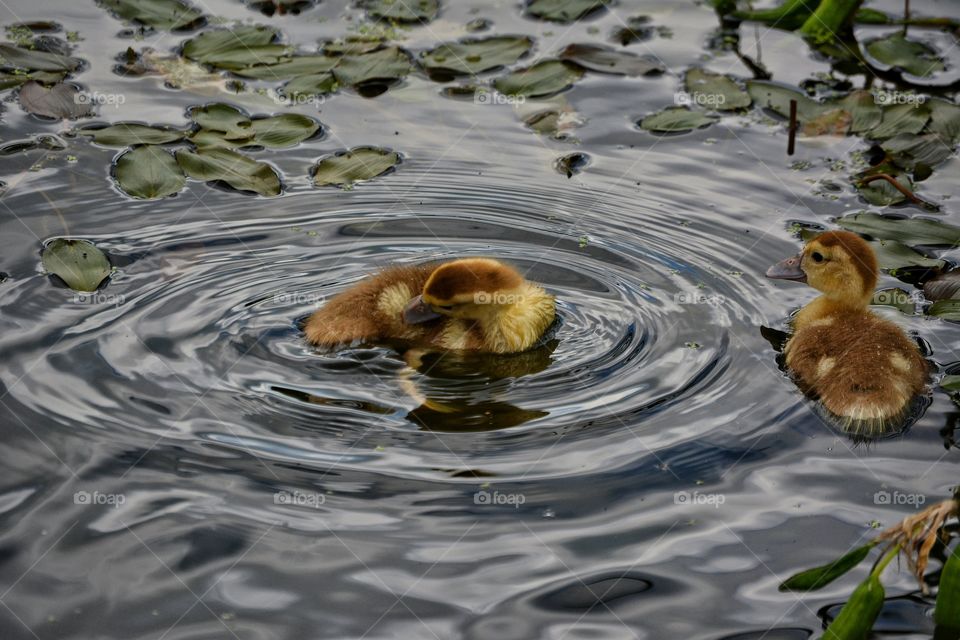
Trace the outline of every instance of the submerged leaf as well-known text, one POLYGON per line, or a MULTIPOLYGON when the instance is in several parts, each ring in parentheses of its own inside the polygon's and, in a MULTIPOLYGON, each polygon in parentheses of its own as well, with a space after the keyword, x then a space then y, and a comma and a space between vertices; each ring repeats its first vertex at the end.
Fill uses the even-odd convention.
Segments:
POLYGON ((944 100, 933 98, 927 104, 931 116, 929 121, 928 130, 941 136, 945 140, 954 145, 960 142, 960 106, 944 100))
POLYGON ((221 68, 240 69, 258 64, 275 64, 286 58, 290 47, 273 43, 280 35, 276 29, 259 25, 245 25, 230 29, 207 30, 183 44, 183 54, 186 58, 221 68))
POLYGON ((518 70, 496 79, 493 84, 499 92, 508 95, 521 95, 527 97, 545 97, 559 92, 568 88, 583 75, 583 71, 578 68, 558 60, 544 60, 530 67, 518 70))
POLYGON ((83 63, 80 59, 43 51, 27 49, 0 42, 0 58, 12 67, 32 70, 47 71, 57 71, 70 72, 75 70, 83 63))
POLYGON ((274 64, 260 64, 232 70, 235 75, 247 78, 274 81, 286 80, 291 78, 328 72, 340 62, 340 58, 323 55, 302 55, 283 59, 274 64))
POLYGON ((669 133, 686 132, 711 125, 718 119, 701 112, 688 109, 684 107, 669 107, 661 111, 643 118, 639 123, 640 127, 648 131, 669 133))
POLYGON ((186 179, 177 162, 172 155, 161 147, 153 145, 142 145, 122 154, 116 163, 115 174, 119 187, 131 197, 145 199, 163 198, 177 193, 184 187, 186 179))
POLYGON ((284 96, 295 101, 314 96, 320 96, 332 93, 340 86, 333 73, 319 73, 321 74, 305 75, 294 78, 282 87, 282 92, 284 96))
POLYGON ((203 13, 179 0, 98 0, 98 3, 121 19, 135 22, 152 28, 164 30, 175 30, 191 28, 198 25, 203 17, 203 13))
POLYGON ((866 133, 866 137, 877 140, 884 140, 903 133, 919 133, 930 119, 930 108, 925 104, 908 104, 889 105, 884 107, 882 121, 875 127, 866 133))
POLYGON ((397 47, 388 47, 384 49, 365 54, 344 56, 340 60, 339 64, 333 68, 332 72, 339 83, 346 86, 355 86, 374 81, 389 82, 398 80, 408 75, 414 69, 407 52, 397 47))
POLYGON ((853 550, 839 558, 827 564, 800 572, 785 580, 779 587, 779 591, 814 591, 826 586, 858 565, 865 559, 875 544, 870 543, 853 550))
POLYGON ((566 23, 575 21, 606 6, 609 0, 533 0, 527 4, 526 14, 545 20, 566 23))
POLYGON ((429 22, 435 18, 439 10, 439 0, 362 0, 360 5, 372 18, 394 22, 407 23, 429 22))
POLYGON ((400 161, 400 155, 386 149, 371 147, 357 147, 347 151, 342 151, 320 160, 314 168, 313 173, 313 182, 315 186, 334 185, 347 188, 357 182, 371 179, 387 172, 395 167, 400 161))
POLYGON ((30 113, 41 116, 58 119, 85 117, 92 113, 89 102, 76 86, 66 83, 59 83, 48 89, 35 81, 30 81, 22 86, 19 92, 19 98, 21 106, 30 113))
POLYGON ((131 122, 123 122, 112 125, 98 128, 85 128, 77 130, 76 134, 90 136, 96 144, 113 147, 125 147, 140 144, 147 144, 154 145, 171 143, 183 139, 187 132, 163 127, 152 126, 131 122))
POLYGON ((873 57, 882 63, 899 68, 915 76, 926 77, 945 68, 943 60, 937 56, 936 51, 923 43, 907 39, 901 31, 897 31, 887 36, 867 42, 865 48, 873 57))
MULTIPOLYGON (((908 200, 908 196, 898 189, 887 180, 883 179, 879 180, 874 180, 866 184, 858 182, 856 185, 861 196, 869 203, 878 206, 889 206, 901 203, 908 200)), ((905 175, 897 175, 892 177, 903 187, 912 192, 914 188, 912 181, 905 175)))
POLYGON ((938 269, 944 266, 944 261, 939 259, 926 256, 902 243, 892 240, 869 241, 876 254, 880 268, 886 271, 908 268, 917 268, 938 269))
POLYGON ((191 178, 204 181, 221 181, 240 191, 250 191, 265 196, 275 196, 281 192, 281 183, 278 175, 269 164, 256 161, 248 157, 230 150, 221 148, 204 148, 194 152, 183 149, 176 151, 176 159, 182 170, 191 178))
POLYGON ((750 95, 728 76, 714 73, 696 67, 691 69, 686 73, 685 80, 686 95, 692 104, 722 110, 735 110, 747 107, 753 102, 750 95))
POLYGON ((747 91, 755 103, 761 107, 769 109, 783 117, 790 118, 790 100, 797 100, 797 116, 800 123, 815 119, 831 108, 813 100, 795 88, 767 81, 749 80, 747 84, 747 91))
POLYGON ((629 52, 616 50, 603 46, 588 44, 570 44, 558 55, 562 60, 566 60, 588 70, 603 73, 632 76, 651 75, 663 73, 664 69, 663 65, 656 59, 642 57, 629 52))
POLYGON ((950 157, 953 153, 952 147, 944 142, 940 135, 933 133, 920 135, 905 133, 893 137, 887 140, 881 145, 896 165, 904 169, 912 171, 919 162, 929 166, 937 165, 950 157))
POLYGON ((960 244, 960 227, 947 224, 939 221, 920 218, 894 218, 866 212, 862 212, 839 218, 836 223, 845 229, 877 238, 895 240, 911 245, 952 246, 960 244))
POLYGON ((86 292, 95 291, 99 286, 111 273, 111 266, 105 254, 92 243, 86 240, 75 240, 58 238, 45 245, 41 255, 42 264, 47 273, 57 275, 72 289, 86 292))
POLYGON ((466 74, 475 75, 514 63, 529 52, 533 44, 532 38, 525 36, 498 36, 485 38, 464 40, 459 42, 443 43, 428 51, 421 53, 420 62, 425 69, 434 72, 444 72, 451 75, 461 75, 466 74))
POLYGON ((923 291, 925 296, 928 300, 935 301, 945 299, 960 299, 960 271, 954 270, 939 275, 931 280, 927 280, 923 286, 923 291))

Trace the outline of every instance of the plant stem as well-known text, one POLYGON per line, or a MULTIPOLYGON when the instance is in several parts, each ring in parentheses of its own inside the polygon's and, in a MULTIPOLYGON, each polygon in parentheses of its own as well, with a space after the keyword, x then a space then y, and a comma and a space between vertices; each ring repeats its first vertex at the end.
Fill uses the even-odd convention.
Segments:
POLYGON ((822 0, 819 6, 806 20, 800 29, 801 34, 817 43, 823 43, 834 42, 840 39, 843 34, 848 28, 854 15, 858 11, 863 0, 822 0))

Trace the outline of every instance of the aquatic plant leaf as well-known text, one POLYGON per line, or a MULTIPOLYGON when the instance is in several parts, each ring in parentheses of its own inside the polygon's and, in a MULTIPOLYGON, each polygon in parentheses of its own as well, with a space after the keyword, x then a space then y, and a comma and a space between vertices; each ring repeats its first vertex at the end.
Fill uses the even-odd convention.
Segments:
POLYGON ((924 283, 923 288, 924 295, 928 300, 935 301, 945 299, 960 299, 960 270, 953 270, 942 274, 924 283))
POLYGON ((290 48, 283 45, 273 44, 279 36, 278 30, 260 25, 245 25, 230 29, 218 29, 205 31, 184 43, 182 50, 183 56, 192 60, 223 68, 243 68, 258 64, 276 64, 289 54, 290 48))
POLYGON ((322 73, 318 74, 305 75, 294 78, 282 87, 282 94, 295 101, 299 99, 315 96, 320 96, 335 92, 340 85, 332 73, 322 73))
POLYGON ((276 14, 283 15, 298 15, 303 11, 311 8, 314 4, 314 0, 257 0, 248 2, 247 6, 252 9, 257 10, 270 18, 276 14))
POLYGON ((83 99, 83 95, 76 86, 66 83, 59 83, 48 89, 36 81, 31 81, 24 84, 19 91, 19 101, 24 110, 36 115, 58 119, 69 119, 87 116, 92 113, 89 101, 83 99))
POLYGON ((834 620, 829 624, 822 637, 827 640, 866 640, 883 606, 885 595, 884 589, 879 579, 875 574, 871 574, 857 587, 834 620))
POLYGON ((132 122, 123 122, 112 125, 98 128, 86 128, 75 130, 78 135, 90 136, 96 144, 112 147, 125 147, 140 144, 160 145, 182 140, 187 132, 164 127, 151 126, 132 122))
POLYGON ((371 52, 381 47, 384 43, 385 39, 377 35, 369 34, 352 34, 340 39, 328 41, 321 44, 321 49, 323 53, 329 56, 356 55, 371 52))
POLYGON ((867 212, 862 212, 838 218, 836 223, 843 228, 858 233, 871 236, 875 238, 895 240, 909 245, 954 246, 960 244, 960 227, 934 220, 919 218, 895 218, 867 212))
POLYGON ((953 155, 953 149, 950 145, 946 144, 941 136, 935 133, 930 133, 921 135, 905 133, 893 137, 883 142, 882 147, 897 166, 910 171, 919 163, 930 166, 937 165, 953 155))
POLYGON ((865 48, 872 57, 884 64, 899 68, 915 76, 926 77, 945 69, 944 63, 935 50, 921 42, 905 38, 901 31, 896 31, 890 35, 867 42, 865 48))
POLYGON ((862 90, 855 90, 848 95, 838 100, 827 102, 828 105, 846 110, 851 115, 850 132, 856 134, 861 134, 879 125, 882 120, 882 110, 878 104, 875 96, 868 91, 862 90))
POLYGON ((42 265, 47 273, 58 276, 73 290, 86 292, 95 291, 99 286, 111 273, 111 266, 105 254, 92 243, 86 240, 76 240, 59 238, 45 244, 41 254, 42 265))
POLYGON ((688 109, 684 107, 669 107, 646 117, 639 122, 641 128, 648 131, 669 133, 686 132, 711 125, 718 119, 701 112, 688 109))
POLYGON ((77 69, 82 63, 81 59, 38 50, 27 49, 4 43, 0 43, 0 55, 6 66, 30 70, 71 72, 77 69))
POLYGON ((861 563, 867 556, 875 544, 870 543, 855 549, 827 564, 800 572, 785 580, 779 587, 779 591, 815 591, 829 584, 861 563))
POLYGON ((843 109, 834 109, 829 111, 825 111, 818 116, 807 120, 803 123, 802 134, 806 136, 834 135, 839 136, 845 136, 849 130, 852 122, 852 117, 850 113, 843 109))
POLYGON ((429 22, 437 16, 439 9, 439 0, 362 0, 360 6, 371 17, 375 19, 403 23, 410 23, 429 22))
POLYGON ((797 100, 797 117, 800 122, 805 122, 816 118, 831 109, 813 100, 795 88, 767 81, 750 80, 746 82, 748 93, 755 103, 759 106, 770 110, 785 118, 790 118, 790 100, 797 100))
POLYGON ((526 5, 526 14, 540 19, 564 23, 570 23, 606 6, 609 0, 533 0, 526 5))
POLYGON ((883 115, 881 123, 867 132, 866 137, 877 140, 884 140, 903 133, 919 133, 930 119, 930 108, 925 104, 900 104, 884 106, 883 115))
POLYGON ((652 75, 663 73, 665 69, 657 59, 642 57, 630 52, 617 50, 604 46, 589 44, 570 44, 559 55, 560 59, 573 63, 590 71, 619 75, 633 76, 652 75))
POLYGON ((137 23, 160 30, 176 30, 190 28, 197 25, 203 19, 203 13, 179 0, 98 0, 98 3, 119 18, 137 23))
POLYGON ((943 267, 945 262, 939 259, 926 256, 904 244, 893 240, 876 240, 869 243, 876 253, 879 265, 882 270, 889 271, 906 268, 919 268, 938 269, 943 267))
POLYGON ((278 175, 269 164, 257 161, 228 149, 218 148, 202 148, 194 152, 183 149, 176 151, 176 159, 182 170, 191 178, 204 181, 221 181, 240 191, 249 191, 265 196, 275 196, 281 192, 281 183, 278 175))
POLYGON ((916 304, 910 293, 901 288, 896 287, 881 289, 875 292, 871 300, 870 304, 876 306, 885 306, 895 308, 900 312, 907 315, 913 315, 916 310, 916 304))
POLYGON ((322 159, 318 162, 313 171, 313 182, 315 186, 334 185, 347 188, 357 182, 368 180, 381 175, 389 171, 399 164, 400 158, 399 154, 385 149, 373 147, 357 147, 350 150, 340 152, 322 159))
POLYGON ((293 146, 315 135, 321 128, 320 123, 309 117, 297 114, 286 113, 266 118, 256 118, 252 120, 253 143, 261 146, 273 148, 281 148, 293 146))
POLYGON ((302 56, 293 56, 282 60, 274 64, 260 64, 232 70, 233 74, 246 78, 274 81, 286 80, 300 76, 318 74, 330 71, 340 62, 340 58, 324 55, 306 55, 302 56))
POLYGON ((954 145, 960 142, 960 106, 938 98, 934 98, 926 103, 930 111, 930 119, 927 130, 932 133, 936 133, 954 145))
POLYGON ((172 155, 160 146, 152 145, 141 145, 120 156, 117 161, 114 174, 120 189, 132 197, 143 199, 154 199, 166 197, 177 193, 185 186, 186 178, 172 155))
POLYGON ((252 121, 247 114, 232 106, 222 103, 211 103, 203 106, 191 107, 188 111, 188 116, 202 128, 224 133, 227 139, 244 139, 252 136, 252 121))
POLYGON ((735 110, 747 107, 753 102, 750 95, 728 76, 714 73, 695 67, 686 72, 685 81, 686 94, 691 103, 699 106, 721 110, 735 110))
POLYGON ((134 63, 131 67, 140 73, 156 73, 162 75, 166 84, 173 88, 181 89, 185 88, 194 89, 208 86, 217 90, 222 90, 225 84, 221 75, 216 73, 212 73, 199 64, 178 56, 165 56, 159 55, 155 52, 147 50, 142 52, 140 56, 140 64, 134 63))
POLYGON ((514 63, 529 52, 533 45, 532 38, 525 36, 499 36, 486 38, 465 40, 458 42, 443 43, 432 49, 420 54, 420 64, 429 71, 442 71, 452 75, 478 74, 514 63))
POLYGON ((494 80, 493 85, 501 94, 531 97, 543 97, 555 94, 568 88, 583 75, 583 70, 558 60, 544 60, 532 66, 512 72, 494 80))
POLYGON ((189 135, 189 141, 199 149, 203 148, 216 147, 231 149, 247 146, 253 146, 254 144, 252 135, 244 137, 230 137, 223 132, 205 129, 200 129, 189 135))
MULTIPOLYGON (((876 180, 867 184, 857 183, 857 189, 861 196, 870 204, 878 206, 890 206, 904 202, 908 199, 907 196, 887 181, 885 180, 876 180)), ((894 178, 904 187, 912 191, 914 186, 910 178, 904 175, 895 175, 894 178)))
POLYGON ((940 387, 949 392, 952 393, 960 392, 960 375, 952 374, 946 375, 939 382, 940 387))
POLYGON ((960 321, 960 300, 952 299, 946 299, 944 300, 938 300, 928 307, 926 311, 928 315, 938 317, 944 320, 953 321, 960 321))
POLYGON ((405 77, 414 69, 407 52, 397 47, 388 47, 381 50, 359 55, 343 56, 338 65, 333 68, 333 73, 339 84, 347 86, 354 86, 373 81, 393 81, 405 77))

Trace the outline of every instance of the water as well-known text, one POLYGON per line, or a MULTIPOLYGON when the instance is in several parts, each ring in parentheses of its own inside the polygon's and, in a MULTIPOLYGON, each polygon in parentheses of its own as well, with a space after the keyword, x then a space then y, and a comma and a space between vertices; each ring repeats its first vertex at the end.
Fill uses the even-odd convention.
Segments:
MULTIPOLYGON (((543 56, 571 42, 600 40, 626 16, 642 13, 674 32, 632 48, 657 54, 672 72, 655 79, 589 75, 561 97, 524 105, 481 105, 440 96, 440 85, 415 76, 373 100, 345 92, 320 105, 294 108, 325 123, 327 136, 292 149, 258 152, 285 172, 285 194, 274 199, 248 197, 193 183, 177 197, 158 202, 131 201, 110 185, 109 162, 117 152, 72 139, 66 152, 31 151, 4 158, 0 306, 2 448, 0 624, 2 638, 704 638, 808 638, 817 633, 821 615, 850 594, 852 578, 802 598, 776 591, 789 573, 832 559, 915 509, 911 504, 876 504, 875 493, 921 494, 928 504, 948 497, 956 480, 955 405, 939 391, 922 417, 901 437, 858 448, 825 424, 782 372, 760 327, 783 329, 788 313, 811 298, 811 290, 766 281, 764 269, 797 249, 790 222, 819 222, 863 207, 832 163, 865 144, 855 138, 810 138, 788 159, 782 127, 742 115, 685 136, 654 137, 635 128, 633 121, 672 102, 683 69, 698 62, 717 23, 709 9, 688 4, 623 2, 614 11, 570 28, 522 19, 511 3, 448 6, 437 23, 409 31, 404 46, 415 50, 463 34, 461 25, 478 16, 492 19, 496 33, 530 33, 543 56), (318 304, 383 264, 485 254, 509 260, 558 296, 560 321, 548 343, 530 353, 507 358, 428 359, 413 373, 398 353, 382 347, 319 353, 305 344, 297 326, 318 304), (41 242, 64 235, 90 238, 120 267, 106 288, 84 300, 40 274, 41 242), (325 153, 362 144, 389 146, 405 156, 396 172, 347 191, 310 187, 308 167, 325 153), (546 105, 574 108, 586 124, 571 131, 580 145, 537 137, 521 120, 546 105), (587 170, 568 179, 551 165, 571 151, 590 154, 587 170), (824 179, 845 188, 821 196, 824 179)), ((83 36, 76 53, 91 64, 77 79, 92 89, 125 95, 125 105, 101 108, 98 120, 182 124, 186 107, 222 98, 260 114, 277 111, 265 97, 168 90, 159 79, 112 75, 113 56, 131 44, 93 3, 48 8, 20 0, 5 8, 4 22, 52 17, 83 36)), ((906 574, 891 578, 881 629, 929 638, 929 605, 906 574)), ((346 3, 326 2, 296 18, 273 18, 291 41, 305 45, 346 31, 346 3)), ((829 67, 800 51, 793 35, 771 32, 764 36, 765 61, 778 79, 794 82, 829 67)), ((884 310, 930 345, 936 367, 952 365, 960 339, 956 324, 884 310)), ((924 195, 943 202, 945 220, 959 223, 955 159, 925 183, 924 195)), ((0 128, 3 142, 65 128, 31 118, 8 101, 0 128)), ((211 14, 268 21, 236 2, 208 2, 211 14)), ((709 61, 714 70, 749 75, 732 53, 709 61)), ((945 16, 956 7, 930 1, 914 11, 945 16)), ((183 38, 160 34, 148 44, 162 51, 183 38)))

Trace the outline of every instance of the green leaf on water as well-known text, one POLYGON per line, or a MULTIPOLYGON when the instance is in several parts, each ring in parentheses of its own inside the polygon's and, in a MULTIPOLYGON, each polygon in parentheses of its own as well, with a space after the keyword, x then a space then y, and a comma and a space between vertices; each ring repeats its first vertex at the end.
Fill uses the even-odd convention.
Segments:
POLYGON ((934 220, 919 218, 895 218, 867 212, 862 212, 839 218, 836 222, 842 228, 879 239, 896 240, 909 245, 954 246, 960 244, 960 227, 934 220))
POLYGON ((570 62, 587 70, 602 73, 631 76, 654 75, 663 73, 664 67, 659 61, 651 57, 642 57, 630 52, 618 50, 605 46, 589 44, 570 44, 559 55, 560 59, 570 62))
POLYGON ((933 98, 926 103, 930 111, 930 120, 928 126, 928 131, 939 135, 953 145, 960 143, 960 106, 948 101, 937 98, 933 98))
POLYGON ((856 90, 841 99, 828 102, 829 106, 843 109, 851 114, 850 132, 854 134, 861 134, 879 125, 882 120, 882 110, 878 104, 875 96, 867 90, 856 90))
POLYGON ((177 162, 172 155, 160 146, 144 145, 136 147, 120 156, 117 161, 114 174, 120 189, 132 197, 143 199, 154 199, 166 197, 177 193, 184 187, 186 179, 177 162))
POLYGON ((886 271, 909 268, 941 269, 945 264, 943 260, 926 256, 904 244, 893 240, 876 240, 869 242, 877 257, 880 268, 886 271))
POLYGON ((271 148, 283 148, 293 146, 315 135, 321 128, 320 123, 313 119, 303 115, 287 113, 264 118, 256 118, 251 121, 251 130, 253 134, 253 144, 271 148))
MULTIPOLYGON (((872 181, 866 184, 858 183, 856 185, 859 193, 868 203, 878 206, 889 206, 901 203, 907 201, 907 196, 887 181, 882 179, 872 181)), ((908 176, 904 175, 894 175, 893 177, 904 187, 912 191, 914 190, 914 185, 908 176)))
POLYGON ((314 168, 312 174, 314 186, 336 185, 342 187, 349 187, 358 182, 372 179, 389 171, 399 164, 400 160, 399 154, 385 149, 373 147, 357 147, 347 151, 342 151, 320 160, 314 168))
POLYGON ((684 107, 670 107, 644 118, 638 123, 642 129, 654 132, 669 133, 687 132, 713 124, 718 119, 704 113, 688 109, 684 107))
POLYGON ((770 110, 785 118, 790 118, 790 100, 797 100, 797 117, 800 122, 804 122, 816 119, 826 112, 835 108, 823 105, 813 100, 795 88, 767 81, 750 80, 746 82, 748 93, 755 103, 759 106, 770 110))
POLYGON ((921 42, 907 39, 900 30, 889 35, 867 42, 865 46, 868 53, 877 60, 884 64, 899 68, 915 76, 926 77, 945 69, 944 63, 935 50, 921 42))
POLYGON ((203 106, 191 107, 188 111, 188 116, 203 129, 222 132, 225 138, 238 140, 252 137, 252 121, 248 114, 230 105, 222 103, 211 103, 203 106))
POLYGON ((398 80, 408 75, 414 69, 408 53, 397 47, 388 47, 380 50, 364 54, 343 56, 338 65, 333 68, 332 72, 339 83, 345 86, 355 86, 374 81, 387 82, 398 80))
POLYGON ((960 321, 960 300, 953 299, 935 301, 927 310, 927 314, 933 316, 938 317, 944 320, 953 321, 960 321))
POLYGON ((282 94, 293 101, 314 96, 320 96, 332 93, 336 91, 339 85, 335 77, 332 73, 321 73, 319 74, 305 75, 294 78, 282 87, 282 94))
POLYGON ((176 159, 182 170, 191 178, 204 181, 221 181, 238 190, 252 192, 265 196, 280 195, 281 185, 279 177, 273 168, 269 164, 257 161, 228 149, 218 148, 202 148, 194 152, 183 149, 176 151, 176 159))
POLYGON ((866 132, 866 137, 877 140, 884 140, 903 133, 919 133, 930 119, 930 107, 925 104, 908 104, 901 104, 884 106, 882 119, 879 125, 866 132))
POLYGON ((160 145, 178 141, 186 136, 187 132, 164 127, 152 126, 131 122, 122 122, 110 126, 94 128, 90 127, 79 129, 74 132, 79 135, 90 136, 96 144, 112 147, 125 147, 140 144, 160 145))
POLYGON ((540 19, 564 23, 569 23, 577 20, 603 8, 608 4, 609 0, 531 0, 526 7, 526 14, 540 19))
POLYGON ((83 62, 78 58, 70 57, 44 51, 27 49, 0 42, 0 57, 7 65, 12 67, 37 71, 56 71, 71 72, 76 70, 83 62))
POLYGON ((826 586, 858 565, 865 559, 875 544, 870 543, 853 550, 839 558, 827 564, 800 572, 785 580, 779 587, 779 591, 814 591, 826 586))
POLYGON ((439 9, 439 0, 362 0, 360 6, 372 18, 386 21, 404 23, 412 23, 429 22, 437 16, 439 9))
POLYGON ((42 263, 46 273, 58 276, 73 290, 86 292, 95 291, 99 286, 111 273, 111 266, 105 254, 92 243, 86 240, 75 240, 59 238, 45 244, 41 254, 42 263))
POLYGON ((512 72, 495 80, 493 85, 501 94, 531 97, 543 97, 555 94, 568 88, 583 75, 583 70, 558 60, 544 60, 532 66, 512 72))
POLYGON ((533 45, 532 38, 525 36, 498 36, 485 38, 471 39, 458 42, 442 43, 433 49, 420 53, 420 64, 430 72, 440 72, 447 75, 475 75, 514 63, 529 52, 533 45))
POLYGON ((286 80, 306 75, 318 74, 328 72, 340 63, 340 58, 326 55, 303 55, 285 58, 274 64, 259 64, 243 68, 231 70, 233 74, 246 78, 274 81, 286 80))
POLYGON ((953 393, 960 392, 960 375, 953 374, 949 375, 946 375, 940 380, 939 385, 947 391, 953 393))
POLYGON ((24 84, 19 91, 19 101, 24 110, 35 115, 58 119, 72 119, 91 115, 92 110, 88 101, 83 99, 83 95, 76 86, 69 83, 60 83, 48 88, 35 81, 31 81, 24 84))
POLYGON ((823 640, 866 640, 883 606, 885 595, 885 591, 878 577, 871 574, 856 588, 837 616, 829 625, 822 636, 823 640))
POLYGON ((289 57, 291 47, 274 43, 279 38, 279 30, 259 25, 244 25, 231 29, 223 29, 207 30, 183 44, 183 56, 189 59, 224 69, 238 70, 261 64, 268 65, 277 64, 289 57))
POLYGON ((904 133, 893 137, 885 141, 881 145, 896 165, 911 172, 918 163, 930 166, 937 165, 953 155, 953 149, 939 134, 929 133, 920 135, 916 134, 904 133))
POLYGON ((187 29, 197 26, 203 18, 203 13, 179 0, 97 0, 99 4, 122 20, 130 21, 160 30, 174 30, 187 29))
POLYGON ((719 110, 736 110, 750 106, 752 100, 748 92, 744 91, 734 80, 725 75, 713 73, 697 67, 688 70, 685 77, 685 84, 686 92, 692 103, 707 108, 719 110))

